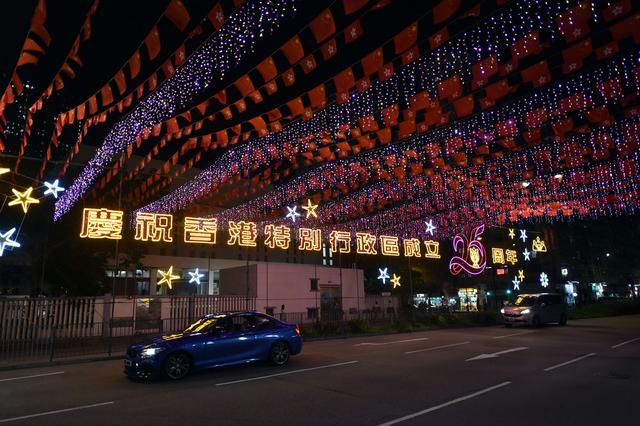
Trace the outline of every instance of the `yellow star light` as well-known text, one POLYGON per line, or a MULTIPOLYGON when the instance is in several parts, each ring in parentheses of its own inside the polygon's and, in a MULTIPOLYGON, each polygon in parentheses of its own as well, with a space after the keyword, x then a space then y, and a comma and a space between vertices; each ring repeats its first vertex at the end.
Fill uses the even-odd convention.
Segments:
POLYGON ((162 276, 161 280, 157 282, 157 285, 162 285, 160 284, 166 283, 170 290, 171 288, 172 290, 172 280, 180 279, 180 275, 174 275, 173 272, 173 266, 169 266, 171 267, 166 271, 158 270, 158 273, 162 276))
POLYGON ((524 272, 524 270, 518 270, 518 277, 521 282, 523 281, 525 277, 524 272))
POLYGON ((390 280, 393 286, 393 288, 399 287, 401 286, 400 281, 401 276, 398 276, 394 273, 392 276, 391 280, 390 280))
POLYGON ((27 213, 29 204, 35 204, 39 203, 39 200, 30 196, 34 188, 30 187, 22 193, 13 188, 12 191, 14 193, 15 199, 8 203, 9 207, 10 206, 21 204, 23 209, 24 213, 27 213))
POLYGON ((4 168, 0 167, 0 175, 10 172, 10 169, 8 168, 4 168))
POLYGON ((508 235, 511 239, 514 239, 515 237, 515 229, 511 228, 509 228, 508 235))
POLYGON ((317 204, 313 204, 309 198, 306 205, 302 205, 301 208, 306 211, 306 218, 308 218, 312 216, 318 218, 316 210, 318 206, 317 204))

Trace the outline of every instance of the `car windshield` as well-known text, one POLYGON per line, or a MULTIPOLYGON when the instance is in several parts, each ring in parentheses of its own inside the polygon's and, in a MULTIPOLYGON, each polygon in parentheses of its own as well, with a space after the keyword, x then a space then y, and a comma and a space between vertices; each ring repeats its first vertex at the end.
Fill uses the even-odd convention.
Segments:
POLYGON ((537 296, 519 296, 512 305, 522 307, 533 306, 537 300, 537 296))
POLYGON ((186 328, 182 333, 188 334, 201 333, 205 333, 209 331, 214 326, 216 322, 221 316, 214 316, 212 317, 205 317, 198 320, 186 328))

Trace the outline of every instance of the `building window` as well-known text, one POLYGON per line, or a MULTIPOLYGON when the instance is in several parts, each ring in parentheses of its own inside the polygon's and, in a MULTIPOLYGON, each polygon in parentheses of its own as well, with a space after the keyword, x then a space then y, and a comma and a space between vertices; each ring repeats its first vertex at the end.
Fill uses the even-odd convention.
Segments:
POLYGON ((333 251, 329 248, 327 247, 326 243, 323 243, 322 248, 322 261, 324 266, 333 266, 333 251))
POLYGON ((264 308, 267 315, 274 316, 275 309, 276 308, 272 306, 264 308))

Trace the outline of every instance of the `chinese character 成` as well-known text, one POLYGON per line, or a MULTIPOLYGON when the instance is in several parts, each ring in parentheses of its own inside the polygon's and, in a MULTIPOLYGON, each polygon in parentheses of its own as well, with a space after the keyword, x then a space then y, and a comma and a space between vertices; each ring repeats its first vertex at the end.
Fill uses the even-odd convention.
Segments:
POLYGON ((404 256, 409 257, 421 257, 421 243, 419 239, 415 238, 412 238, 403 240, 404 252, 404 256))

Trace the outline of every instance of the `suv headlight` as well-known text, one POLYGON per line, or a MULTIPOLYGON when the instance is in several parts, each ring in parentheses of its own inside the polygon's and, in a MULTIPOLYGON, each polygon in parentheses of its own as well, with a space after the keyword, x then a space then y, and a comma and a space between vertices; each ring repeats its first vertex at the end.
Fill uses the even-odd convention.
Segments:
POLYGON ((162 347, 145 347, 141 352, 141 356, 142 358, 153 357, 165 349, 162 347))
POLYGON ((522 310, 521 313, 521 314, 525 315, 530 313, 530 309, 524 309, 526 310, 522 310))

